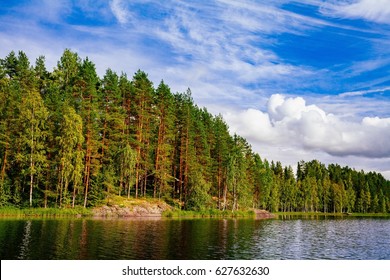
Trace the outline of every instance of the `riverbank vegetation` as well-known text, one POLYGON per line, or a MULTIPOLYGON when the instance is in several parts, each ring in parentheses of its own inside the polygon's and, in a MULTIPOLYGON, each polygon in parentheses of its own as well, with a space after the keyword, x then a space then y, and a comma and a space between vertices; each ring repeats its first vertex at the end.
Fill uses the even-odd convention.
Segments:
POLYGON ((73 208, 44 208, 38 207, 30 208, 32 207, 24 208, 20 208, 9 206, 5 207, 0 207, 0 217, 79 217, 92 216, 93 214, 91 210, 87 208, 81 207, 80 206, 73 208))
POLYGON ((254 218, 256 215, 254 211, 252 210, 242 210, 232 211, 226 210, 222 211, 217 209, 210 209, 206 210, 199 211, 183 210, 176 210, 163 212, 163 217, 174 218, 188 217, 189 218, 254 218))
POLYGON ((316 218, 324 217, 339 218, 361 217, 374 218, 376 217, 381 218, 390 218, 390 213, 374 213, 370 212, 366 213, 354 213, 326 212, 275 212, 277 213, 272 213, 276 216, 283 219, 287 219, 291 218, 294 219, 298 217, 311 218, 315 219, 316 218))
POLYGON ((270 211, 339 212, 385 213, 390 211, 390 183, 380 173, 359 171, 334 164, 326 166, 318 161, 300 162, 295 174, 292 168, 263 158, 252 150, 250 145, 242 136, 230 134, 228 126, 220 115, 214 116, 194 103, 189 89, 182 93, 172 93, 168 85, 162 81, 155 87, 145 72, 138 70, 130 80, 125 73, 119 75, 108 68, 102 78, 97 75, 94 63, 87 58, 83 59, 70 50, 65 50, 53 71, 47 71, 43 55, 32 65, 24 52, 12 52, 0 61, 0 206, 63 208, 92 207, 110 203, 110 197, 115 196, 138 199, 148 197, 165 201, 176 208, 194 211, 236 211, 248 209, 265 209, 270 211))

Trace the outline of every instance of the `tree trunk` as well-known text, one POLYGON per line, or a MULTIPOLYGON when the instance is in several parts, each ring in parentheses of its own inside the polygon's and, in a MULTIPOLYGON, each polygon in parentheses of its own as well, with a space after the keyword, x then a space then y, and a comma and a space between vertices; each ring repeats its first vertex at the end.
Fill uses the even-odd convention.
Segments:
MULTIPOLYGON (((161 118, 160 121, 158 133, 158 138, 156 151, 155 166, 155 178, 153 194, 154 199, 156 197, 157 187, 160 189, 161 187, 161 178, 159 178, 160 158, 160 150, 163 143, 163 121, 161 118)), ((160 160, 163 161, 163 159, 160 160)))
POLYGON ((30 204, 30 207, 32 207, 32 201, 33 187, 34 173, 33 175, 34 169, 33 155, 34 151, 34 129, 33 122, 32 122, 34 119, 34 110, 32 111, 31 130, 31 144, 30 163, 30 196, 29 200, 30 204))
POLYGON ((136 175, 135 194, 135 198, 138 198, 139 182, 140 178, 140 170, 141 154, 142 136, 143 138, 142 132, 143 126, 142 121, 142 117, 140 116, 138 127, 137 136, 138 143, 137 150, 137 156, 136 171, 136 175))
POLYGON ((86 150, 86 160, 84 178, 85 191, 84 198, 84 208, 86 208, 87 203, 88 191, 89 187, 90 171, 91 160, 90 139, 90 131, 89 129, 87 133, 86 150))
POLYGON ((76 207, 75 206, 75 202, 76 192, 76 188, 74 185, 72 200, 72 208, 76 207))
POLYGON ((3 160, 3 163, 1 171, 0 180, 0 185, 2 185, 4 181, 5 177, 6 166, 7 164, 8 151, 9 145, 7 141, 5 148, 3 160))
POLYGON ((86 160, 85 175, 85 187, 84 204, 84 208, 86 208, 87 203, 87 199, 89 186, 90 168, 90 164, 91 159, 90 155, 88 155, 86 160))

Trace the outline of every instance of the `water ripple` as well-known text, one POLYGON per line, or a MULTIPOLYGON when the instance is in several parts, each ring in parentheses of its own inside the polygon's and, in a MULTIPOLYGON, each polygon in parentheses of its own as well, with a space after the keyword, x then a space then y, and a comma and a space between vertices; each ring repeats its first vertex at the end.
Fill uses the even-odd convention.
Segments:
POLYGON ((301 259, 390 259, 390 219, 358 219, 354 218, 334 219, 330 218, 316 219, 298 218, 300 219, 270 220, 201 219, 177 220, 164 219, 154 220, 121 219, 111 220, 56 219, 26 220, 0 220, 0 259, 157 259, 301 259))

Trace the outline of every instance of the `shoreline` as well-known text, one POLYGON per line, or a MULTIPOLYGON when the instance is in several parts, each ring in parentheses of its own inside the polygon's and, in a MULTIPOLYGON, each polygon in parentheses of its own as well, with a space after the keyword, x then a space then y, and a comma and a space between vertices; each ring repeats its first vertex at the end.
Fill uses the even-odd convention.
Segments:
POLYGON ((240 218, 267 219, 276 218, 277 216, 265 210, 254 209, 235 211, 226 210, 224 211, 213 209, 198 211, 190 211, 175 209, 167 205, 147 204, 149 205, 138 205, 131 207, 126 207, 118 205, 113 205, 109 206, 105 205, 88 209, 82 208, 22 208, 6 207, 0 208, 0 218, 57 218, 91 218, 96 219, 125 218, 145 218, 147 219, 152 218, 156 219, 163 218, 173 219, 178 218, 240 218))
POLYGON ((386 217, 390 218, 390 213, 334 213, 314 212, 275 212, 274 214, 278 216, 278 217, 283 216, 308 216, 312 217, 316 216, 327 217, 368 217, 366 218, 373 217, 386 217))
POLYGON ((117 218, 151 218, 155 219, 166 218, 242 218, 265 219, 280 219, 294 217, 333 217, 346 218, 350 217, 373 218, 390 218, 390 213, 334 213, 312 212, 276 212, 272 213, 265 210, 257 209, 251 209, 236 211, 211 209, 200 211, 189 211, 176 209, 163 202, 155 203, 146 202, 132 206, 114 205, 109 206, 105 205, 92 208, 84 208, 80 207, 72 208, 30 208, 0 207, 0 218, 11 218, 15 217, 20 218, 92 218, 96 219, 117 218))

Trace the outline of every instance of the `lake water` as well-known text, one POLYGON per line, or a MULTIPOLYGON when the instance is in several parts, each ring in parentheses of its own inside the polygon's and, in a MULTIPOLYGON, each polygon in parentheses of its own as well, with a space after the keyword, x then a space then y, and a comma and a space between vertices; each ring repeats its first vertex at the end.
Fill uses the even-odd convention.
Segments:
POLYGON ((81 219, 20 219, 0 218, 0 259, 73 259, 107 259, 111 260, 142 259, 264 259, 296 259, 390 259, 390 219, 378 218, 326 218, 302 218, 261 220, 241 219, 81 219))

